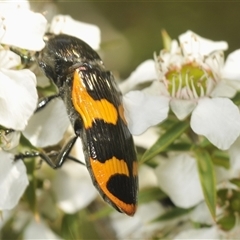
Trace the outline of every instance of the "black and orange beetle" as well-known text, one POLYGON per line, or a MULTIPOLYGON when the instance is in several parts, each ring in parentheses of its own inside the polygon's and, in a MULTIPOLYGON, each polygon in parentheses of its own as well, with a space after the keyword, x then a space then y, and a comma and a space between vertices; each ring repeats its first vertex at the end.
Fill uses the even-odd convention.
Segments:
MULTIPOLYGON (((105 69, 102 61, 99 56, 88 44, 77 38, 62 34, 60 35, 50 35, 46 36, 46 46, 42 51, 36 54, 36 58, 40 67, 41 67, 45 74, 58 87, 58 94, 45 98, 39 102, 37 110, 38 111, 54 98, 59 97, 64 101, 68 115, 75 132, 75 136, 71 139, 61 151, 54 162, 47 155, 40 153, 35 153, 35 156, 39 156, 49 164, 52 168, 59 168, 68 157, 71 150, 78 137, 80 137, 82 141, 86 164, 92 179, 93 183, 105 201, 112 205, 115 209, 128 215, 133 216, 136 210, 138 186, 137 161, 133 139, 128 129, 123 113, 122 96, 115 82, 113 75, 105 69)), ((20 154, 17 158, 21 158, 20 154)))

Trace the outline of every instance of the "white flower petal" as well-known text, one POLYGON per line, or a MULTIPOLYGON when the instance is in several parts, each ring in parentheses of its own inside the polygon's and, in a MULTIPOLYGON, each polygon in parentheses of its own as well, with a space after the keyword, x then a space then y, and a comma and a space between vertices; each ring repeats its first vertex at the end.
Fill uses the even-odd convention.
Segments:
POLYGON ((150 148, 157 140, 159 137, 159 133, 156 131, 159 130, 153 127, 148 129, 142 134, 138 136, 134 136, 134 142, 136 146, 139 146, 146 149, 150 148))
POLYGON ((14 70, 0 69, 0 107, 1 111, 0 118, 0 125, 17 130, 23 130, 26 125, 28 120, 33 113, 36 107, 37 103, 37 97, 38 99, 36 88, 36 80, 35 76, 31 71, 27 69, 15 71, 14 70))
POLYGON ((84 41, 88 44, 94 49, 99 49, 100 43, 101 41, 100 30, 96 25, 85 23, 72 19, 70 16, 66 15, 58 15, 53 18, 53 19, 51 23, 50 29, 49 31, 57 35, 62 33, 63 34, 74 36, 84 41))
POLYGON ((180 45, 182 46, 184 54, 198 57, 199 55, 204 56, 216 51, 222 50, 223 51, 228 49, 228 45, 227 42, 223 41, 213 41, 202 37, 191 31, 187 31, 186 33, 180 35, 179 37, 180 45))
POLYGON ((0 5, 0 15, 3 15, 3 17, 5 13, 10 10, 25 9, 30 9, 30 5, 28 0, 23 0, 19 1, 13 0, 1 0, 0 5))
POLYGON ((160 95, 165 96, 170 98, 170 95, 164 83, 159 81, 153 81, 150 86, 145 88, 142 90, 143 92, 148 94, 150 95, 154 95, 158 96, 160 95))
POLYGON ((169 98, 162 96, 152 96, 140 91, 132 91, 123 96, 124 110, 125 116, 128 123, 128 127, 133 135, 138 135, 144 132, 148 128, 157 124, 166 119, 168 114, 169 108, 168 103, 169 105, 169 98))
POLYGON ((187 154, 179 154, 179 155, 167 160, 165 163, 159 165, 156 169, 156 174, 158 179, 158 183, 160 187, 171 199, 176 206, 184 208, 188 208, 192 207, 204 199, 203 194, 201 187, 197 169, 196 160, 187 154))
POLYGON ((174 240, 178 240, 182 239, 186 240, 187 239, 201 239, 210 240, 217 239, 215 240, 222 239, 220 236, 220 235, 216 226, 215 226, 208 228, 194 229, 187 230, 182 232, 176 236, 175 236, 174 240))
POLYGON ((60 170, 59 169, 53 182, 53 189, 55 193, 58 204, 59 207, 66 213, 72 214, 76 212, 90 204, 97 196, 97 192, 92 183, 89 172, 87 171, 87 167, 74 162, 66 162, 60 170))
MULTIPOLYGON (((71 214, 76 212, 90 204, 94 200, 98 194, 93 184, 86 166, 77 163, 72 161, 67 161, 63 166, 57 173, 55 178, 53 182, 53 190, 55 193, 58 205, 64 212, 71 214)), ((78 138, 71 152, 71 156, 72 156, 84 163, 85 162, 81 140, 78 138)))
POLYGON ((111 221, 112 226, 116 233, 118 239, 151 239, 155 232, 158 232, 164 225, 164 223, 160 222, 154 222, 156 223, 151 222, 151 221, 165 212, 159 203, 155 201, 153 201, 146 204, 141 204, 138 209, 138 210, 135 215, 131 218, 128 216, 114 212, 114 213, 110 215, 111 221))
POLYGON ((199 100, 197 107, 193 111, 190 124, 194 132, 198 134, 203 135, 212 143, 220 149, 224 150, 228 149, 235 140, 236 140, 240 133, 240 115, 238 107, 228 98, 215 98, 211 99, 207 98, 203 98, 199 100))
POLYGON ((185 119, 193 110, 196 106, 197 104, 194 100, 190 100, 178 99, 175 98, 170 101, 170 106, 172 110, 178 119, 181 120, 185 119))
MULTIPOLYGON (((111 220, 110 222, 116 234, 118 240, 119 239, 129 239, 129 236, 137 230, 141 228, 142 227, 141 220, 138 216, 137 218, 136 215, 130 218, 127 216, 123 214, 119 215, 119 213, 115 212, 109 216, 111 220)), ((141 206, 140 204, 140 206, 139 209, 141 206)))
POLYGON ((133 71, 129 77, 126 80, 119 84, 119 86, 122 92, 125 93, 131 90, 139 84, 152 81, 157 79, 157 75, 155 66, 155 62, 152 60, 146 60, 137 67, 135 71, 133 71))
POLYGON ((61 240, 61 238, 57 235, 42 221, 37 221, 33 219, 26 228, 23 235, 23 238, 27 240, 28 239, 36 239, 53 240, 53 239, 57 240, 61 240))
POLYGON ((24 163, 20 160, 14 163, 13 160, 14 156, 10 153, 4 152, 5 151, 0 151, 0 190, 1 194, 0 203, 0 210, 12 209, 13 208, 17 205, 28 184, 28 180, 26 170, 24 163))
POLYGON ((0 24, 1 28, 0 33, 3 33, 0 38, 2 43, 4 44, 16 46, 21 48, 35 51, 39 51, 43 48, 45 44, 43 40, 43 36, 45 32, 47 24, 47 21, 43 15, 38 13, 35 13, 26 9, 19 9, 8 11, 4 14, 4 18, 0 20, 0 24))
POLYGON ((26 128, 23 132, 24 136, 35 146, 40 147, 44 147, 54 145, 58 143, 62 138, 68 127, 70 123, 66 111, 65 105, 61 99, 55 99, 50 102, 42 109, 33 115, 30 120, 26 128))
POLYGON ((154 170, 153 168, 146 165, 141 165, 139 171, 139 189, 141 189, 151 187, 157 187, 158 185, 157 179, 155 173, 154 175, 154 170))
POLYGON ((237 50, 229 54, 227 58, 224 66, 222 70, 222 77, 229 80, 235 80, 240 81, 240 70, 239 66, 240 58, 240 49, 237 50))
POLYGON ((204 201, 199 204, 191 211, 190 215, 190 219, 194 222, 205 224, 212 225, 214 224, 214 221, 208 208, 205 201, 204 201))
POLYGON ((21 64, 21 60, 20 56, 19 56, 13 52, 9 50, 0 50, 0 68, 4 68, 8 69, 13 68, 21 64))
POLYGON ((219 166, 214 166, 215 174, 216 178, 216 182, 218 186, 222 184, 225 185, 229 178, 229 173, 231 170, 231 162, 230 164, 230 168, 229 170, 223 167, 219 166))
MULTIPOLYGON (((219 82, 218 82, 216 86, 210 94, 211 97, 225 97, 230 98, 234 97, 237 91, 237 86, 234 86, 234 82, 232 81, 227 81, 223 80, 219 82)), ((240 80, 239 82, 239 90, 240 88, 240 80)))

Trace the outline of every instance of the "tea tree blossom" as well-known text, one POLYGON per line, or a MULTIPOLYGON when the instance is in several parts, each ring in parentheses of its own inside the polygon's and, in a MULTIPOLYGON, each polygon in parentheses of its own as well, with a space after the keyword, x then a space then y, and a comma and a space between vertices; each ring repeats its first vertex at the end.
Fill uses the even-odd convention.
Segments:
POLYGON ((0 125, 17 130, 23 130, 27 124, 28 120, 35 110, 37 102, 36 79, 35 75, 28 69, 17 70, 18 66, 21 64, 20 57, 9 49, 12 46, 30 50, 41 50, 44 46, 43 36, 45 32, 47 22, 42 14, 32 12, 27 1, 24 1, 20 3, 9 1, 1 1, 0 18, 0 83, 1 87, 0 94, 0 104, 1 108, 0 125))
POLYGON ((0 18, 0 43, 8 45, 17 47, 28 50, 37 51, 41 50, 44 46, 43 35, 46 32, 47 22, 45 18, 42 14, 33 12, 30 10, 30 6, 28 1, 1 1, 0 18))
POLYGON ((190 208, 201 202, 204 198, 199 179, 198 175, 197 168, 196 160, 187 153, 179 153, 174 155, 168 159, 161 162, 155 170, 155 173, 157 177, 159 186, 170 198, 175 205, 182 208, 190 208))
MULTIPOLYGON (((82 165, 71 161, 67 161, 62 167, 62 168, 57 171, 52 183, 52 187, 56 198, 57 204, 65 213, 73 214, 89 205, 97 196, 98 193, 93 184, 88 171, 85 165, 82 165)), ((78 159, 83 162, 85 162, 84 154, 83 154, 81 141, 78 139, 75 144, 72 153, 76 159, 78 159)))
POLYGON ((26 168, 23 162, 19 161, 14 164, 12 162, 14 156, 10 153, 8 153, 4 151, 0 151, 0 191, 2 194, 2 196, 0 200, 0 210, 9 210, 15 207, 18 203, 28 184, 28 180, 26 172, 26 168))
POLYGON ((71 16, 65 15, 56 15, 52 20, 51 24, 48 31, 56 35, 63 33, 69 35, 76 37, 88 43, 92 48, 96 50, 99 49, 101 40, 100 37, 100 29, 95 25, 74 20, 71 16), (76 31, 76 29, 81 29, 81 31, 76 31))
POLYGON ((167 118, 169 109, 171 109, 179 120, 184 120, 190 115, 190 124, 193 131, 197 134, 205 136, 210 142, 220 149, 227 150, 240 134, 240 116, 238 108, 230 99, 234 96, 240 86, 239 75, 240 73, 236 63, 240 61, 240 50, 237 50, 228 56, 224 65, 224 59, 223 52, 228 46, 226 42, 216 42, 205 39, 190 31, 179 36, 179 43, 173 40, 171 44, 171 49, 160 51, 159 55, 154 54, 154 61, 149 60, 139 66, 126 81, 123 87, 126 89, 127 84, 131 87, 138 85, 140 83, 152 81, 151 86, 141 91, 131 91, 126 94, 124 98, 126 118, 133 134, 141 134, 149 127, 163 121, 167 118))
MULTIPOLYGON (((38 97, 36 89, 36 77, 29 69, 18 69, 21 63, 20 57, 10 50, 12 46, 22 48, 29 50, 41 50, 44 46, 43 37, 47 22, 43 15, 31 11, 27 1, 18 2, 8 1, 4 1, 0 3, 0 91, 0 107, 1 111, 0 120, 0 125, 4 127, 21 131, 25 128, 29 119, 33 113, 36 107, 38 97)), ((1 177, 0 185, 2 198, 1 197, 0 210, 11 209, 15 207, 25 190, 28 184, 28 179, 24 163, 20 161, 13 164, 14 155, 3 150, 10 150, 18 145, 19 139, 19 132, 7 134, 1 130, 1 140, 0 145, 2 150, 0 151, 1 177)))
POLYGON ((40 219, 40 221, 36 221, 36 220, 32 218, 32 219, 25 229, 23 235, 24 239, 56 239, 60 240, 63 238, 60 238, 57 234, 53 232, 43 220, 44 219, 40 219))
MULTIPOLYGON (((1 160, 1 176, 3 176, 0 186, 2 194, 5 196, 0 203, 0 210, 9 209, 15 207, 26 188, 28 184, 28 179, 24 163, 20 160, 13 164, 14 154, 4 152, 18 146, 20 131, 26 136, 35 147, 44 147, 56 144, 62 139, 64 133, 69 125, 69 120, 62 101, 57 99, 49 104, 43 111, 33 114, 37 106, 38 96, 36 87, 37 83, 37 79, 33 72, 28 69, 22 69, 21 60, 19 56, 11 50, 17 48, 32 51, 40 51, 45 45, 43 39, 45 32, 48 31, 46 18, 41 14, 32 12, 27 1, 18 2, 12 1, 5 1, 0 4, 0 83, 0 106, 1 110, 0 125, 6 128, 10 128, 16 130, 13 134, 5 134, 3 129, 0 134, 1 160)), ((50 25, 50 32, 66 33, 65 30, 68 29, 68 34, 72 34, 81 32, 88 36, 86 32, 90 33, 91 43, 95 48, 99 48, 100 38, 100 31, 98 26, 81 23, 68 16, 64 16, 60 15, 55 17, 50 25), (84 31, 80 31, 83 26, 84 31)), ((84 195, 92 187, 92 194, 89 194, 89 198, 83 197, 79 198, 82 202, 76 205, 75 199, 68 195, 69 203, 67 201, 63 191, 59 197, 56 186, 56 192, 59 202, 65 200, 65 205, 60 203, 64 210, 71 212, 76 211, 85 206, 96 197, 96 192, 89 178, 82 184, 86 191, 80 191, 84 195)), ((68 182, 70 182, 69 186, 75 185, 78 180, 71 175, 68 182)), ((65 190, 73 189, 70 187, 65 190)))
MULTIPOLYGON (((39 95, 49 95, 45 88, 47 80, 42 83, 40 74, 35 75, 21 63, 21 58, 15 53, 17 48, 24 51, 39 52, 44 46, 43 35, 47 32, 55 34, 67 34, 80 38, 88 43, 95 51, 100 45, 100 31, 97 26, 77 21, 68 15, 56 15, 48 25, 43 14, 31 12, 28 1, 2 1, 0 5, 0 105, 1 112, 0 119, 0 150, 0 191, 4 197, 0 198, 0 211, 12 209, 18 204, 27 186, 36 193, 34 201, 30 200, 24 209, 17 208, 11 212, 15 226, 20 222, 19 232, 25 238, 66 238, 61 230, 51 229, 47 227, 47 220, 56 218, 64 223, 68 217, 75 220, 80 215, 79 211, 89 205, 98 195, 86 167, 69 160, 57 171, 53 171, 45 163, 39 171, 26 169, 24 162, 20 161, 14 162, 14 155, 19 144, 21 133, 30 142, 26 147, 30 151, 34 148, 44 148, 57 144, 68 135, 75 134, 69 129, 70 123, 62 99, 54 99, 45 107, 35 113, 38 97, 36 86, 40 86, 39 95), (21 211, 28 214, 27 221, 23 221, 23 216, 16 217, 21 211), (14 129, 14 132, 7 132, 6 128, 14 129), (40 201, 43 206, 35 210, 40 201)), ((224 182, 230 183, 231 178, 239 176, 238 152, 240 129, 240 115, 238 107, 231 100, 240 89, 240 72, 239 68, 240 50, 236 50, 227 57, 225 63, 223 52, 229 47, 225 41, 211 41, 189 31, 179 36, 179 41, 173 40, 167 49, 161 50, 159 54, 154 54, 154 59, 145 61, 120 86, 124 94, 124 103, 125 115, 132 133, 136 135, 145 133, 141 136, 135 136, 136 144, 143 149, 151 149, 164 127, 151 127, 175 115, 174 121, 189 121, 192 130, 196 135, 204 135, 209 141, 206 149, 194 142, 193 146, 205 151, 210 155, 214 151, 229 149, 231 170, 220 171, 218 167, 213 167, 220 176, 216 184, 224 182), (141 91, 136 89, 141 83, 150 85, 141 91)), ((139 164, 140 191, 156 189, 163 195, 155 200, 155 190, 141 203, 135 216, 131 218, 117 212, 110 213, 111 226, 115 231, 117 238, 154 238, 170 232, 171 239, 188 238, 216 238, 234 236, 239 232, 236 218, 236 226, 232 228, 232 235, 223 231, 212 217, 211 207, 205 203, 206 197, 201 181, 203 177, 199 172, 197 158, 186 133, 183 137, 191 147, 186 151, 177 152, 172 147, 164 149, 164 160, 159 156, 147 165, 139 164), (185 211, 183 217, 177 215, 167 221, 155 220, 171 211, 180 208, 185 211), (205 224, 201 229, 193 229, 190 222, 205 224), (172 202, 168 205, 161 204, 164 199, 172 202), (183 222, 183 231, 179 232, 180 227, 183 222)), ((84 163, 84 156, 79 138, 71 152, 72 156, 84 163)), ((99 215, 86 215, 87 211, 83 210, 86 222, 90 219, 99 215)), ((209 189, 215 191, 212 180, 209 189)), ((177 143, 181 142, 182 138, 177 138, 177 143)), ((208 174, 214 177, 215 171, 208 174)))

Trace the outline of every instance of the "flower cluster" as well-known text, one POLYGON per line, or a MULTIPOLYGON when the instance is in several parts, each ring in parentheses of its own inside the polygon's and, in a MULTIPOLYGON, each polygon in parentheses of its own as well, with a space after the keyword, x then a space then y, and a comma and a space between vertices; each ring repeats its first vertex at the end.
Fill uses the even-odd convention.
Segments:
MULTIPOLYGON (((27 53, 33 53, 44 48, 45 44, 43 40, 46 32, 50 32, 56 34, 64 33, 78 37, 86 41, 95 49, 99 49, 100 39, 100 31, 97 26, 76 21, 69 16, 56 15, 49 24, 43 14, 33 12, 28 1, 2 1, 0 5, 0 104, 1 111, 0 122, 0 163, 1 167, 0 172, 0 188, 1 194, 0 209, 2 213, 3 219, 0 225, 1 229, 7 220, 11 218, 21 219, 21 226, 30 222, 24 233, 24 238, 28 239, 37 237, 47 239, 59 238, 55 233, 50 230, 34 209, 35 221, 30 211, 23 213, 18 209, 19 202, 24 193, 27 194, 26 188, 30 189, 32 197, 35 195, 36 187, 32 188, 36 181, 42 181, 45 185, 49 179, 52 179, 51 192, 53 193, 59 208, 66 213, 73 214, 86 206, 95 198, 97 193, 93 186, 89 175, 85 166, 78 165, 73 167, 73 163, 66 163, 64 168, 53 174, 43 165, 41 171, 37 172, 37 177, 34 176, 34 167, 29 171, 29 166, 20 160, 13 163, 14 156, 17 152, 17 146, 22 151, 26 150, 31 151, 32 149, 23 145, 20 139, 21 132, 33 147, 43 147, 55 145, 62 139, 69 127, 69 121, 62 101, 58 100, 52 102, 42 111, 34 113, 38 100, 37 85, 42 88, 51 86, 50 83, 40 75, 36 77, 32 70, 28 69, 28 64, 24 65, 22 57, 27 53)), ((81 149, 82 149, 80 142, 76 144, 75 156, 80 159, 84 159, 81 149)), ((38 195, 38 199, 45 199, 47 191, 44 187, 38 195)), ((29 200, 30 208, 34 208, 35 202, 34 197, 29 200)), ((15 230, 22 231, 18 226, 15 230)), ((48 209, 46 214, 51 215, 48 209)), ((40 92, 41 96, 45 92, 40 92)))
MULTIPOLYGON (((63 33, 80 38, 88 43, 94 49, 98 49, 100 44, 100 31, 97 26, 76 21, 69 16, 57 15, 48 23, 43 14, 32 12, 28 1, 2 1, 0 5, 0 138, 0 190, 1 194, 0 207, 2 214, 0 228, 5 235, 9 230, 9 219, 16 234, 22 234, 23 238, 28 239, 37 237, 47 239, 73 237, 64 227, 57 227, 47 221, 61 218, 61 222, 76 226, 76 222, 86 222, 107 215, 112 230, 117 239, 162 238, 180 239, 185 238, 206 238, 217 239, 226 238, 230 239, 239 236, 240 192, 240 158, 240 114, 239 110, 240 70, 238 66, 240 61, 240 50, 236 50, 224 58, 224 51, 228 49, 228 44, 224 41, 214 41, 206 39, 191 31, 181 34, 178 40, 171 40, 164 30, 163 37, 166 47, 158 53, 154 53, 153 58, 144 62, 124 81, 119 84, 123 97, 125 117, 139 152, 139 176, 140 182, 139 207, 135 216, 131 218, 116 212, 112 213, 109 207, 91 214, 85 209, 96 198, 97 194, 85 166, 69 161, 65 163, 62 169, 54 171, 44 164, 36 171, 37 166, 34 160, 13 162, 16 153, 34 149, 41 150, 57 144, 62 145, 61 140, 72 133, 68 117, 62 100, 58 99, 53 100, 41 111, 34 112, 40 95, 44 96, 55 91, 53 84, 43 76, 30 64, 24 64, 23 58, 27 53, 31 56, 44 48, 44 36, 46 32, 57 34, 63 33), (148 87, 142 88, 143 84, 148 87)), ((84 157, 80 138, 71 154, 82 161, 84 157)), ((79 238, 84 238, 84 227, 77 225, 73 232, 79 238)), ((96 237, 95 232, 90 231, 87 236, 96 237)))
POLYGON ((225 63, 223 51, 227 49, 228 46, 226 42, 215 42, 205 39, 190 31, 179 36, 179 43, 173 39, 169 50, 165 49, 161 51, 159 55, 155 54, 153 60, 148 60, 140 65, 124 83, 122 87, 125 92, 141 83, 152 81, 151 86, 141 91, 131 91, 126 94, 124 99, 125 101, 126 117, 129 123, 130 128, 133 134, 140 134, 146 130, 150 126, 158 124, 166 119, 170 108, 179 120, 185 120, 191 113, 190 122, 192 130, 197 134, 205 136, 210 142, 220 149, 224 150, 228 149, 240 134, 240 116, 238 108, 230 99, 234 96, 239 89, 240 85, 239 76, 239 70, 236 66, 240 58, 240 50, 237 50, 229 55, 225 63))
MULTIPOLYGON (((174 219, 174 213, 181 209, 183 217, 179 218, 183 225, 182 229, 174 231, 168 236, 175 239, 191 238, 231 239, 239 235, 239 198, 239 154, 240 114, 238 104, 238 93, 240 85, 240 72, 238 66, 240 59, 240 50, 233 51, 224 62, 224 52, 229 47, 225 41, 216 42, 203 38, 190 30, 179 36, 179 41, 171 40, 166 32, 162 32, 164 40, 169 43, 167 47, 160 51, 159 55, 154 54, 154 59, 143 62, 120 86, 125 93, 124 98, 125 117, 133 134, 143 134, 136 138, 136 144, 147 149, 139 162, 154 164, 153 173, 157 179, 157 184, 173 203, 171 220, 177 220, 178 214, 174 219), (137 90, 142 83, 148 83, 148 87, 141 90, 137 90), (198 228, 194 228, 189 222, 199 223, 198 228), (161 134, 158 140, 159 130, 161 134)), ((159 227, 163 233, 172 223, 166 221, 164 226, 159 227)), ((162 219, 168 214, 159 212, 158 221, 162 223, 162 219)), ((154 236, 161 236, 158 232, 154 236)))

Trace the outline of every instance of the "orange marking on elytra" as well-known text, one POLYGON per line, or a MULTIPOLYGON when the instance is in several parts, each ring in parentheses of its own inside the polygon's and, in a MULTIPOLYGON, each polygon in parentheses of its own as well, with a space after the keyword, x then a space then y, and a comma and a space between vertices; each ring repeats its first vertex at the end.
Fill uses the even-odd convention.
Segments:
POLYGON ((91 168, 93 172, 95 178, 99 186, 106 196, 122 211, 130 216, 131 216, 135 213, 136 209, 136 205, 134 204, 128 204, 124 202, 112 194, 107 188, 107 183, 110 178, 115 174, 123 174, 129 177, 130 177, 128 168, 126 163, 124 160, 120 160, 115 157, 112 157, 114 158, 108 160, 103 163, 100 162, 91 158, 90 159, 91 168))
POLYGON ((89 128, 92 127, 92 122, 93 124, 94 120, 99 119, 103 120, 107 123, 111 123, 115 125, 117 121, 118 117, 117 111, 113 104, 111 103, 105 99, 98 100, 94 100, 89 94, 79 74, 78 70, 77 69, 74 73, 73 81, 72 98, 73 104, 76 110, 78 111, 82 118, 84 123, 85 128, 89 128))
POLYGON ((118 108, 119 114, 121 118, 125 124, 125 125, 129 125, 128 124, 125 118, 124 113, 124 108, 122 104, 121 105, 120 104, 118 108))

